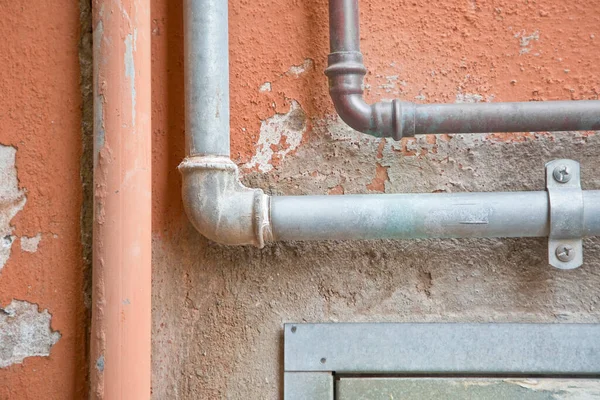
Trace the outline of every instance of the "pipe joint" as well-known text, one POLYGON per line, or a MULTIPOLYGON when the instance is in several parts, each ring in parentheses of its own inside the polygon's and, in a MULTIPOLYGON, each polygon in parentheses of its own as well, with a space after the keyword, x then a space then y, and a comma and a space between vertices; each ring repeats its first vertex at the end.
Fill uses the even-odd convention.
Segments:
POLYGON ((187 214, 194 227, 204 236, 218 243, 229 245, 252 245, 262 248, 267 242, 272 240, 270 217, 270 198, 262 190, 248 188, 242 185, 239 179, 239 171, 237 165, 227 157, 193 156, 185 159, 178 167, 183 177, 182 191, 184 207, 187 214))
POLYGON ((360 52, 350 51, 331 53, 328 58, 328 67, 325 72, 329 79, 330 94, 337 112, 345 123, 357 131, 380 137, 391 137, 399 141, 402 137, 415 136, 415 107, 413 103, 397 100, 380 102, 370 105, 363 100, 363 80, 367 71, 363 63, 363 57, 360 52))

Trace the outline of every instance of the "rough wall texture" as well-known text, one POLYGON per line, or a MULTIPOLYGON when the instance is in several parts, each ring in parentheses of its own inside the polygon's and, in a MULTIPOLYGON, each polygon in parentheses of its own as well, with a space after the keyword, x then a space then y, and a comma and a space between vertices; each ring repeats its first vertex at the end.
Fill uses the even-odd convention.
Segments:
MULTIPOLYGON (((155 399, 276 399, 281 395, 282 369, 281 324, 290 321, 527 321, 549 322, 600 321, 600 240, 585 240, 585 267, 568 273, 548 267, 544 239, 382 241, 350 243, 278 243, 262 249, 225 247, 206 241, 187 223, 179 201, 180 180, 175 168, 183 156, 182 8, 179 2, 153 1, 154 186, 154 307, 153 393, 155 399)), ((397 142, 371 139, 351 131, 335 118, 323 75, 328 47, 327 1, 231 0, 230 5, 232 136, 232 157, 245 171, 244 182, 275 195, 520 190, 543 190, 545 162, 564 156, 582 162, 584 188, 600 189, 599 137, 594 133, 538 133, 424 137, 397 142)), ((367 67, 366 87, 368 100, 397 97, 418 102, 461 102, 572 99, 598 99, 600 88, 600 1, 501 1, 447 0, 428 2, 361 0, 361 39, 367 67)))
POLYGON ((79 221, 82 197, 80 180, 81 134, 81 107, 80 77, 78 61, 79 11, 77 4, 69 1, 35 2, 15 0, 0 3, 0 151, 0 300, 0 399, 47 399, 86 398, 86 374, 84 333, 86 321, 83 294, 82 253, 79 221))
MULTIPOLYGON (((585 240, 585 266, 575 271, 558 271, 547 266, 545 239, 279 243, 261 249, 224 247, 205 240, 188 224, 181 205, 178 165, 184 154, 182 1, 153 0, 154 264, 153 390, 155 399, 275 399, 281 395, 281 324, 291 321, 479 321, 598 322, 600 318, 600 240, 585 240)), ((86 398, 84 275, 89 253, 89 177, 89 138, 81 142, 89 133, 89 41, 86 2, 37 2, 13 1, 0 4, 0 165, 0 327, 0 382, 0 399, 86 398), (33 337, 19 334, 31 328, 33 337)), ((544 162, 563 156, 582 162, 584 188, 600 189, 600 162, 596 159, 600 138, 596 133, 444 135, 394 142, 369 138, 350 131, 334 116, 323 73, 328 49, 326 0, 230 0, 232 129, 232 156, 244 171, 244 182, 275 195, 518 190, 542 190, 544 162)), ((464 102, 569 99, 598 99, 600 88, 600 0, 499 0, 491 3, 472 0, 440 0, 436 2, 361 0, 362 44, 369 73, 366 78, 367 100, 397 97, 418 102, 464 102)))

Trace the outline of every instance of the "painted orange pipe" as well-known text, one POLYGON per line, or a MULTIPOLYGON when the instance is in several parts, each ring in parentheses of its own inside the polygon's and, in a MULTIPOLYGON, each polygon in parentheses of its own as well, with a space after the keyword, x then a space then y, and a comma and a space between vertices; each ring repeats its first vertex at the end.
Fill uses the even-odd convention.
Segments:
POLYGON ((150 0, 93 0, 94 94, 94 213, 93 296, 91 346, 91 397, 95 399, 150 399, 151 385, 151 105, 150 0))

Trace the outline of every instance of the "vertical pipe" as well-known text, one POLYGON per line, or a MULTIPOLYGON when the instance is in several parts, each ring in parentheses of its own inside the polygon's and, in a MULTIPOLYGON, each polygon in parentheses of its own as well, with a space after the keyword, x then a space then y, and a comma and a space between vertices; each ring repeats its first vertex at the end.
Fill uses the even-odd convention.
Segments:
POLYGON ((358 0, 329 0, 330 36, 330 52, 360 52, 359 21, 359 13, 358 0))
POLYGON ((185 91, 186 121, 186 148, 188 156, 205 155, 230 157, 229 86, 228 27, 228 0, 184 0, 185 91))
POLYGON ((151 105, 150 0, 93 0, 94 124, 94 225, 91 360, 91 398, 96 399, 150 399, 151 359, 151 105))

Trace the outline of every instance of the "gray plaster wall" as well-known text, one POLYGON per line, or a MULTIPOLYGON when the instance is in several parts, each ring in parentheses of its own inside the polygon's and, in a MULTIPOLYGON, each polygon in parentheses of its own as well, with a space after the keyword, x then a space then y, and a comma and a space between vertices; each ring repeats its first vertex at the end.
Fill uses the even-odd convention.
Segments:
MULTIPOLYGON (((220 246, 205 239, 189 225, 179 231, 155 237, 153 245, 153 399, 279 399, 282 393, 282 325, 286 322, 436 321, 455 322, 600 322, 600 239, 587 239, 584 243, 584 266, 574 271, 561 271, 548 266, 546 239, 496 239, 275 243, 262 248, 220 246)), ((250 172, 242 177, 246 185, 261 188, 273 195, 288 195, 372 192, 374 177, 380 176, 385 193, 544 190, 544 163, 557 158, 572 158, 582 163, 583 189, 600 189, 599 135, 586 133, 564 133, 516 136, 517 140, 501 141, 490 135, 457 135, 432 139, 421 138, 401 144, 367 137, 353 132, 336 119, 312 121, 313 130, 304 144, 268 173, 250 172)))

